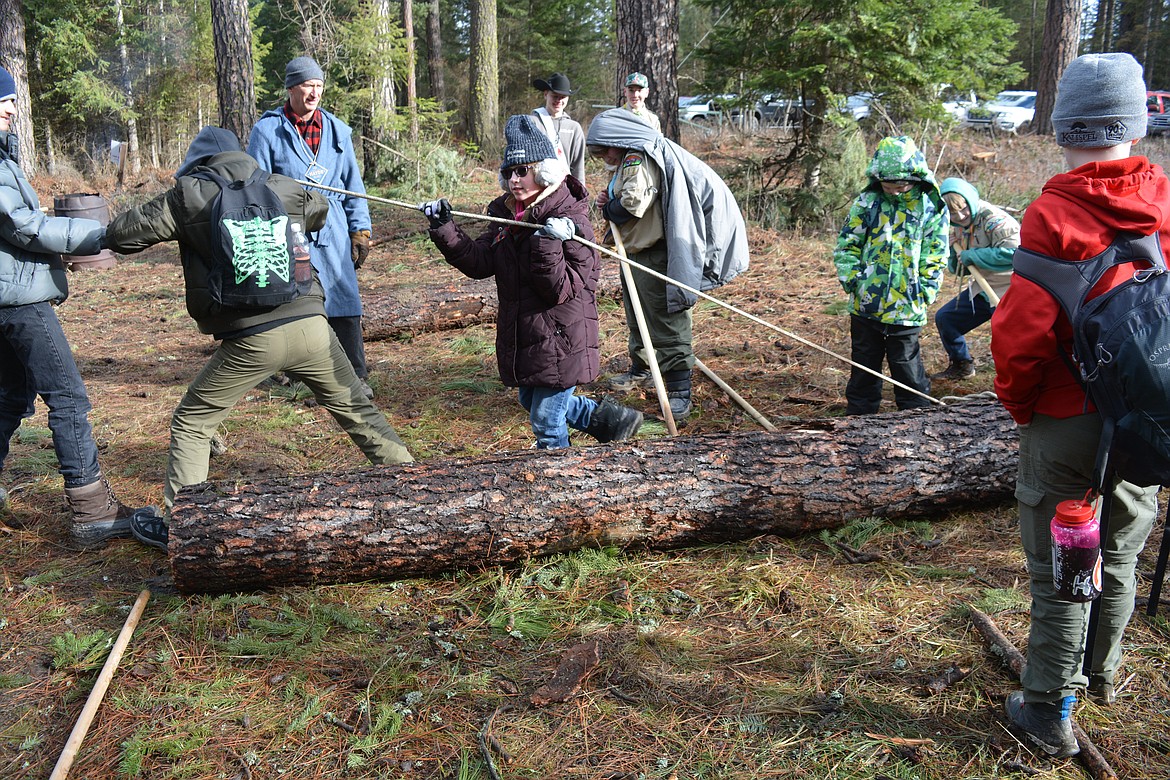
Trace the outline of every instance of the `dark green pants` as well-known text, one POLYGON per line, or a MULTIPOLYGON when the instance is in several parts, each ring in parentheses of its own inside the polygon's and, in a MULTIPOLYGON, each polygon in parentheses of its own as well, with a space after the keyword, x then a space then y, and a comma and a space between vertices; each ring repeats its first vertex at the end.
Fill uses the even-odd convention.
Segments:
MULTIPOLYGON (((692 320, 690 309, 675 313, 667 313, 666 282, 635 268, 632 273, 660 370, 664 374, 670 372, 688 372, 695 366, 692 345, 692 320)), ((648 359, 623 275, 623 300, 627 322, 630 333, 628 347, 634 367, 648 367, 648 359)), ((632 261, 663 274, 667 273, 667 255, 664 242, 660 242, 656 247, 628 256, 632 261)))
MULTIPOLYGON (((1064 419, 1036 415, 1030 424, 1019 428, 1020 446, 1019 471, 1016 489, 1022 541, 1027 556, 1032 602, 1027 664, 1022 680, 1026 702, 1055 702, 1084 688, 1088 682, 1082 670, 1090 605, 1064 601, 1055 595, 1051 554, 1050 522, 1060 501, 1083 498, 1090 486, 1102 421, 1096 413, 1064 419)), ((1124 481, 1114 485, 1112 509, 1102 546, 1103 572, 1100 621, 1095 639, 1092 675, 1112 684, 1121 660, 1121 639, 1134 609, 1136 560, 1150 534, 1157 512, 1157 488, 1140 488, 1124 481)))
POLYGON ((281 370, 310 388, 321 406, 332 415, 373 464, 405 463, 414 460, 379 409, 365 395, 351 364, 324 316, 314 316, 290 322, 258 334, 224 341, 189 387, 171 419, 171 438, 164 498, 169 511, 180 488, 207 480, 211 437, 238 401, 264 379, 281 370))

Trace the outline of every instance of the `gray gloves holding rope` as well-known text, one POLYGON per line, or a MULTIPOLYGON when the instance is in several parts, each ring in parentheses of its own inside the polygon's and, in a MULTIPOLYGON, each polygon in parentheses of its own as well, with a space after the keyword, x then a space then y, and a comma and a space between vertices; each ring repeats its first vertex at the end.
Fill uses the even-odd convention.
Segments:
MULTIPOLYGON (((571 240, 576 233, 576 224, 569 217, 550 217, 535 234, 562 241, 571 240)), ((452 220, 452 212, 450 204, 446 197, 421 204, 418 208, 422 211, 429 221, 431 229, 438 229, 452 220)))

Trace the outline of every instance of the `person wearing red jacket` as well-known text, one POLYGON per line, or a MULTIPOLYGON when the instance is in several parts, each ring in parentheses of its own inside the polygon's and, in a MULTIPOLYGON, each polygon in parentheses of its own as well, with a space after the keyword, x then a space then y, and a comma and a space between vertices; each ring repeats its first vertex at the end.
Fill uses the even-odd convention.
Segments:
MULTIPOLYGON (((1086 689, 1106 705, 1115 698, 1114 682, 1121 657, 1121 639, 1134 607, 1136 561, 1155 522, 1157 489, 1116 481, 1106 538, 1102 539, 1103 566, 1100 623, 1092 651, 1091 676, 1082 675, 1089 604, 1062 601, 1054 589, 1049 524, 1059 501, 1084 498, 1090 490, 1102 421, 1064 356, 1072 355, 1073 330, 1056 299, 1034 282, 1017 275, 992 317, 992 353, 996 368, 995 391, 1019 427, 1019 470, 1016 488, 1022 540, 1027 560, 1032 601, 1027 665, 1022 677, 1023 689, 1008 696, 1004 709, 1017 730, 1050 756, 1070 756, 1080 751, 1072 730, 1072 713, 1078 693, 1086 689)), ((1070 261, 1087 260, 1105 251, 1121 231, 1161 235, 1162 248, 1170 250, 1170 184, 1162 168, 1130 152, 1146 130, 1145 84, 1140 66, 1129 53, 1083 54, 1062 75, 1051 120, 1069 170, 1050 179, 1022 219, 1021 248, 1070 261)), ((1112 268, 1091 292, 1095 297, 1133 273, 1133 263, 1112 268)))

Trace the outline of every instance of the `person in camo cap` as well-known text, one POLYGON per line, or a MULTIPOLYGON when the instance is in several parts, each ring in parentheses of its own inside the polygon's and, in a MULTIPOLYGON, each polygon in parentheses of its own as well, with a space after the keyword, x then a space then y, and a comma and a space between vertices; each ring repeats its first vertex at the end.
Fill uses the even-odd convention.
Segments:
POLYGON ((632 72, 626 79, 624 88, 625 102, 622 107, 631 112, 657 132, 661 133, 661 124, 658 116, 648 109, 645 102, 649 92, 649 79, 645 74, 638 72, 632 72))

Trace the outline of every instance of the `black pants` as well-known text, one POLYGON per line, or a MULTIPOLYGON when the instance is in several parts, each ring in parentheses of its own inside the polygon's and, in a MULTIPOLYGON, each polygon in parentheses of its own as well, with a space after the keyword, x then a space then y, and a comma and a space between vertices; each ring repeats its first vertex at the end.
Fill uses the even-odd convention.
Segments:
MULTIPOLYGON (((888 362, 891 377, 901 383, 929 395, 930 385, 921 357, 919 341, 920 326, 887 325, 872 319, 851 315, 851 360, 880 373, 884 360, 888 362)), ((883 380, 854 366, 846 390, 847 414, 854 415, 878 413, 881 401, 883 380)), ((895 386, 894 395, 897 408, 901 410, 930 406, 931 402, 927 399, 895 386)))
POLYGON ((365 380, 368 376, 362 332, 361 317, 328 317, 329 324, 336 335, 355 372, 359 378, 365 380))

